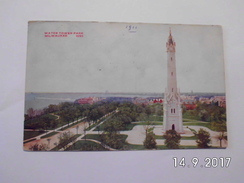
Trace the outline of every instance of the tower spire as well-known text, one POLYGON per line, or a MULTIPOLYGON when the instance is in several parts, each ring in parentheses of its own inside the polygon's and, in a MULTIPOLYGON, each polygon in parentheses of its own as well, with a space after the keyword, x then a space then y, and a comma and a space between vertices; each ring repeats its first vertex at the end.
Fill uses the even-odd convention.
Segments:
POLYGON ((173 39, 171 28, 169 30, 169 36, 166 44, 167 52, 167 87, 164 96, 164 130, 166 131, 171 129, 175 130, 179 133, 183 133, 182 112, 181 104, 180 99, 180 93, 179 88, 177 88, 176 66, 175 50, 176 44, 173 39))
POLYGON ((169 45, 174 45, 174 43, 171 31, 171 27, 170 26, 169 35, 168 41, 169 45))

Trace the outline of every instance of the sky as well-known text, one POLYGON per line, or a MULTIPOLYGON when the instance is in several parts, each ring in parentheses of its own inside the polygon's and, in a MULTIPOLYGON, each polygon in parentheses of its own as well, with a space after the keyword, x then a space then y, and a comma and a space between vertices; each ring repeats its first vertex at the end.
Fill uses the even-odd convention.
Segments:
POLYGON ((148 92, 163 93, 167 85, 167 59, 166 44, 169 34, 170 28, 176 45, 176 59, 177 81, 178 86, 181 92, 225 92, 224 75, 224 62, 223 53, 222 30, 220 26, 192 25, 177 25, 155 24, 129 23, 107 23, 85 22, 29 22, 28 29, 28 42, 26 72, 26 92, 135 92, 148 92), (82 32, 84 37, 76 37, 73 33, 67 37, 44 37, 44 32, 82 32))

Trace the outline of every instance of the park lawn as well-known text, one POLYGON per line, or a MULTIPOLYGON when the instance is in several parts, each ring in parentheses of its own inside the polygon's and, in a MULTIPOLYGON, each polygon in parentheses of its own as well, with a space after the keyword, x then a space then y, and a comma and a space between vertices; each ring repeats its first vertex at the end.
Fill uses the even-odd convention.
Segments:
POLYGON ((91 141, 80 140, 76 142, 71 146, 64 151, 108 151, 108 149, 104 148, 102 145, 91 141), (82 150, 83 147, 83 149, 86 148, 86 150, 82 150))
POLYGON ((187 111, 183 113, 183 118, 185 118, 195 120, 199 120, 199 117, 194 114, 194 110, 187 110, 187 111))
MULTIPOLYGON (((64 143, 65 145, 70 143, 71 141, 75 141, 75 139, 77 139, 80 135, 81 137, 81 134, 77 134, 73 136, 68 140, 64 143)), ((63 147, 59 147, 59 143, 57 146, 50 150, 51 151, 58 151, 63 147)))
POLYGON ((149 121, 151 122, 145 121, 141 121, 139 122, 134 122, 131 124, 140 125, 149 125, 147 124, 152 125, 163 125, 163 122, 157 121, 149 121))
POLYGON ((211 127, 210 122, 203 122, 197 121, 195 122, 183 122, 183 125, 186 126, 200 126, 207 127, 207 128, 211 129, 211 127))
MULTIPOLYGON (((100 137, 104 134, 88 134, 85 136, 81 138, 84 139, 91 139, 99 141, 101 141, 101 138, 100 137)), ((120 137, 123 143, 125 143, 125 141, 128 136, 128 135, 121 134, 117 135, 120 137)))
POLYGON ((102 125, 104 124, 98 125, 102 122, 105 121, 113 116, 115 114, 111 114, 113 115, 109 115, 108 117, 103 117, 99 119, 96 123, 94 123, 87 128, 86 130, 88 131, 92 129, 93 127, 98 126, 93 130, 96 131, 102 131, 103 130, 103 126, 102 125))
MULTIPOLYGON (((151 149, 147 149, 143 146, 145 145, 139 145, 127 144, 128 150, 149 150, 151 149)), ((180 146, 179 150, 180 149, 197 149, 197 146, 180 146)), ((155 150, 164 150, 169 149, 164 145, 157 145, 157 149, 155 150)))
POLYGON ((125 125, 125 128, 120 131, 127 131, 132 130, 135 125, 136 127, 136 124, 129 124, 125 125))
POLYGON ((119 134, 120 137, 123 143, 125 143, 128 136, 128 135, 123 134, 119 134))
POLYGON ((60 132, 52 132, 48 134, 41 137, 42 138, 46 138, 50 137, 59 133, 60 132))
POLYGON ((181 146, 180 144, 180 149, 198 149, 198 147, 196 146, 181 146))
POLYGON ((157 149, 147 149, 143 146, 145 145, 141 145, 133 144, 125 143, 123 151, 124 150, 158 150, 167 149, 165 145, 157 145, 157 149))
POLYGON ((145 149, 144 145, 137 145, 133 144, 125 143, 123 149, 124 150, 145 150, 145 149))
POLYGON ((40 135, 46 132, 44 131, 24 131, 24 140, 26 140, 40 135))
MULTIPOLYGON (((84 121, 77 121, 79 122, 74 123, 71 125, 66 126, 66 127, 60 129, 60 131, 64 131, 65 130, 78 124, 84 121)), ((67 123, 66 122, 66 124, 67 124, 67 123)))
MULTIPOLYGON (((179 149, 173 149, 175 150, 188 149, 197 149, 197 146, 181 146, 180 144, 179 149)), ((157 148, 159 150, 166 150, 164 149, 172 150, 168 148, 164 145, 158 145, 157 148)))
MULTIPOLYGON (((95 126, 99 125, 99 123, 102 121, 95 123, 91 124, 93 125, 88 126, 88 128, 86 128, 86 131, 88 131, 95 127, 95 126)), ((99 127, 97 127, 93 130, 95 131, 99 131, 97 130, 95 130, 99 127)), ((100 125, 100 126, 101 126, 102 125, 100 125)))
POLYGON ((81 138, 84 139, 93 139, 94 140, 101 141, 100 135, 101 136, 100 134, 88 134, 83 137, 81 138))
MULTIPOLYGON (((120 131, 127 131, 132 130, 135 125, 138 125, 136 124, 129 124, 125 125, 123 129, 120 129, 120 131)), ((104 123, 100 125, 95 128, 94 131, 103 131, 104 129, 105 124, 104 123)))
POLYGON ((148 117, 149 118, 144 121, 159 121, 163 122, 163 116, 153 115, 151 115, 148 117))
POLYGON ((106 118, 108 119, 112 117, 113 116, 107 116, 109 117, 103 117, 98 120, 98 121, 93 123, 92 125, 88 126, 89 127, 85 129, 88 131, 95 127, 96 125, 97 127, 93 130, 96 131, 100 131, 102 130, 98 130, 101 125, 98 125, 105 120, 106 120, 106 118))
POLYGON ((191 136, 189 137, 182 137, 181 140, 197 140, 196 136, 191 136))
POLYGON ((199 120, 193 119, 191 119, 183 118, 183 122, 199 122, 199 120))
MULTIPOLYGON (((104 135, 102 134, 88 134, 81 139, 83 139, 96 140, 100 142, 101 142, 101 137, 104 135)), ((128 136, 129 135, 119 134, 118 135, 118 139, 123 145, 123 147, 122 147, 117 150, 128 150, 126 149, 128 148, 124 149, 124 144, 125 145, 129 144, 126 142, 126 140, 128 136)), ((113 148, 112 146, 111 148, 113 148)))
MULTIPOLYGON (((102 124, 97 126, 93 131, 103 131, 104 129, 104 123, 102 124)), ((90 127, 90 129, 91 129, 91 128, 90 127)))
MULTIPOLYGON (((109 151, 101 145, 91 141, 80 140, 76 142, 71 146, 64 151, 109 151), (88 150, 81 150, 82 147, 86 146, 88 145, 90 146, 88 150)), ((125 150, 151 150, 151 149, 147 149, 142 145, 130 144, 125 142, 123 148, 119 150, 125 150)), ((181 146, 181 144, 179 150, 186 149, 200 149, 196 146, 181 146)), ((168 148, 164 145, 157 145, 157 149, 152 149, 154 150, 167 150, 168 148)), ((210 147, 208 148, 205 149, 223 149, 225 148, 212 147, 210 147)))
MULTIPOLYGON (((181 137, 181 140, 196 140, 197 139, 196 136, 192 136, 188 137, 181 137)), ((162 136, 158 135, 155 135, 155 139, 165 139, 163 136, 162 134, 162 136)))

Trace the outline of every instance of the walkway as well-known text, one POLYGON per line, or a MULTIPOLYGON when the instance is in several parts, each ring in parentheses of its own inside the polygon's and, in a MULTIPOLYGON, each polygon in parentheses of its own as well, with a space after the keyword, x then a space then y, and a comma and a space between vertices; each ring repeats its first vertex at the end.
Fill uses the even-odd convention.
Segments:
MULTIPOLYGON (((55 147, 58 143, 60 134, 65 132, 69 132, 73 134, 82 134, 81 136, 77 138, 74 142, 69 144, 70 145, 79 140, 81 140, 82 137, 84 137, 84 131, 88 126, 88 122, 81 122, 73 126, 72 126, 73 124, 83 120, 87 118, 85 116, 84 118, 77 120, 74 121, 70 123, 69 124, 71 127, 61 131, 59 130, 68 126, 68 124, 67 124, 57 128, 53 130, 48 130, 48 133, 45 133, 35 137, 28 139, 27 138, 24 142, 28 141, 32 139, 37 139, 30 142, 28 142, 23 145, 23 149, 25 150, 29 150, 29 148, 33 145, 37 143, 40 144, 44 144, 48 145, 49 149, 51 149, 55 147), (53 132, 58 132, 58 133, 50 137, 46 138, 40 138, 51 133, 53 132), (47 140, 50 139, 49 141, 47 140)), ((119 112, 116 110, 110 113, 109 113, 102 117, 108 117, 102 121, 99 125, 106 121, 114 112, 119 112)), ((94 131, 90 131, 95 129, 97 125, 89 131, 86 131, 86 134, 96 134, 99 132, 94 131)))
MULTIPOLYGON (((146 126, 142 125, 137 125, 130 131, 121 131, 120 134, 124 134, 129 136, 127 138, 126 140, 128 143, 138 145, 143 145, 143 140, 144 142, 146 135, 146 131, 145 133, 146 126)), ((188 126, 191 128, 197 131, 201 128, 209 132, 210 133, 211 141, 210 145, 215 147, 219 147, 219 141, 217 137, 218 136, 220 132, 216 132, 209 129, 205 127, 201 126, 188 126)), ((154 129, 153 131, 155 134, 156 135, 162 136, 163 134, 163 126, 161 125, 153 125, 154 129)), ((195 146, 197 145, 196 140, 181 140, 180 143, 181 145, 190 146, 195 146)), ((181 134, 182 137, 189 137, 194 135, 188 128, 184 127, 184 134, 181 134)), ((164 145, 164 139, 156 139, 157 145, 164 145)), ((222 147, 227 147, 227 141, 223 140, 222 143, 222 147)))

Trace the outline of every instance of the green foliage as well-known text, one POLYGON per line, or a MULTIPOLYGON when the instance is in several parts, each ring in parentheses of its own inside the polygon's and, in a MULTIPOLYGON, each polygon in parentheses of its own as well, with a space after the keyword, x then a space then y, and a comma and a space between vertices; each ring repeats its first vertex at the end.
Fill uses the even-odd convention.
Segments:
MULTIPOLYGON (((116 133, 112 132, 106 132, 102 134, 101 137, 101 141, 102 143, 107 145, 112 148, 117 149, 121 149, 123 147, 125 140, 125 138, 122 138, 124 137, 116 133)), ((127 135, 126 136, 127 138, 127 135)))
MULTIPOLYGON (((196 140, 196 136, 195 135, 193 136, 185 137, 181 137, 181 140, 196 140)), ((158 139, 164 139, 165 141, 165 138, 164 137, 159 135, 155 135, 155 138, 158 139)))
POLYGON ((53 115, 49 114, 42 114, 44 115, 33 117, 34 118, 30 118, 24 122, 24 128, 27 129, 33 129, 33 130, 37 129, 42 130, 46 130, 54 128, 57 126, 57 120, 56 122, 57 117, 53 115))
POLYGON ((217 137, 220 143, 220 147, 222 147, 222 140, 227 140, 227 136, 226 133, 227 129, 226 122, 224 121, 219 121, 217 122, 213 122, 211 127, 215 130, 219 132, 220 132, 217 137))
POLYGON ((209 148, 209 145, 208 145, 211 141, 210 137, 210 133, 207 131, 201 128, 200 128, 198 132, 198 133, 195 134, 197 138, 196 143, 197 141, 197 146, 200 148, 209 148))
POLYGON ((73 103, 69 102, 63 102, 58 105, 59 111, 62 111, 68 109, 73 106, 73 103))
POLYGON ((81 138, 84 139, 91 139, 99 141, 101 141, 101 135, 97 134, 88 134, 83 137, 81 138))
POLYGON ((188 119, 184 118, 183 121, 184 122, 199 122, 197 120, 193 119, 188 119))
POLYGON ((148 106, 145 107, 145 112, 148 116, 151 115, 152 111, 150 107, 148 106))
POLYGON ((214 104, 198 103, 197 102, 197 107, 193 110, 184 110, 183 117, 184 118, 199 120, 204 121, 210 122, 217 121, 226 121, 226 109, 222 107, 220 107, 214 104))
POLYGON ((47 145, 45 144, 40 144, 36 143, 36 144, 30 146, 29 150, 32 151, 47 151, 48 149, 47 145))
POLYGON ((24 142, 24 144, 35 140, 37 139, 35 138, 28 140, 24 142))
MULTIPOLYGON (((148 123, 148 121, 144 121, 142 122, 135 122, 132 124, 137 125, 147 125, 148 123)), ((164 123, 160 122, 156 122, 154 121, 149 123, 151 124, 149 125, 161 125, 164 123)))
POLYGON ((183 118, 191 119, 196 120, 200 120, 198 114, 197 116, 197 112, 194 110, 185 110, 187 111, 183 111, 183 118))
POLYGON ((180 145, 180 141, 181 137, 180 134, 179 134, 174 130, 168 130, 168 132, 167 130, 163 136, 165 139, 165 144, 167 148, 172 149, 179 149, 180 145))
POLYGON ((58 147, 56 147, 52 150, 57 150, 62 149, 60 148, 66 149, 68 144, 71 142, 74 142, 76 138, 77 138, 81 135, 73 135, 73 134, 69 132, 65 132, 61 134, 60 134, 58 138, 59 138, 59 142, 57 146, 58 147))
POLYGON ((74 111, 75 110, 71 108, 67 108, 61 112, 60 113, 61 120, 66 123, 68 123, 68 127, 69 125, 69 123, 75 120, 74 111))
POLYGON ((85 120, 80 120, 76 122, 71 124, 71 125, 61 128, 60 131, 63 131, 76 125, 82 122, 83 121, 85 120))
POLYGON ((59 132, 52 132, 48 134, 41 137, 42 138, 47 138, 57 134, 59 132))
POLYGON ((146 135, 146 137, 143 143, 144 147, 147 149, 156 149, 157 147, 157 145, 155 137, 153 133, 152 132, 148 132, 146 135))
POLYGON ((42 131, 24 131, 24 140, 26 140, 40 135, 46 132, 42 131))
POLYGON ((151 106, 153 112, 151 113, 154 114, 158 116, 163 116, 164 113, 163 108, 163 104, 157 103, 156 103, 152 105, 151 106))
POLYGON ((206 127, 211 129, 210 126, 211 128, 211 123, 209 122, 202 122, 197 121, 193 122, 183 122, 183 125, 188 126, 201 126, 206 127))
POLYGON ((216 131, 222 132, 226 132, 227 130, 226 122, 224 121, 217 121, 212 123, 211 124, 211 128, 216 131))
POLYGON ((162 112, 163 107, 155 104, 153 105, 146 105, 148 106, 142 105, 136 105, 132 103, 124 103, 119 105, 119 111, 125 116, 129 117, 131 119, 130 122, 134 121, 133 122, 142 120, 144 114, 144 118, 146 118, 148 116, 155 114, 159 111, 161 110, 162 112))
POLYGON ((125 126, 123 122, 124 121, 121 121, 116 118, 113 118, 109 120, 104 123, 104 131, 112 133, 112 132, 116 132, 121 130, 124 129, 124 125, 125 126))
POLYGON ((81 105, 68 102, 63 102, 57 105, 51 104, 46 108, 43 109, 44 113, 43 115, 38 116, 34 117, 30 117, 27 115, 25 115, 24 129, 29 129, 51 130, 63 125, 68 124, 69 127, 70 122, 72 122, 84 116, 86 116, 88 121, 96 121, 102 117, 104 115, 116 109, 116 104, 112 102, 110 103, 89 104, 81 105), (60 116, 60 120, 57 120, 57 116, 54 116, 56 115, 60 116))
POLYGON ((65 151, 109 151, 101 145, 95 142, 89 141, 80 140, 76 142, 72 145, 72 146, 66 149, 65 151))

